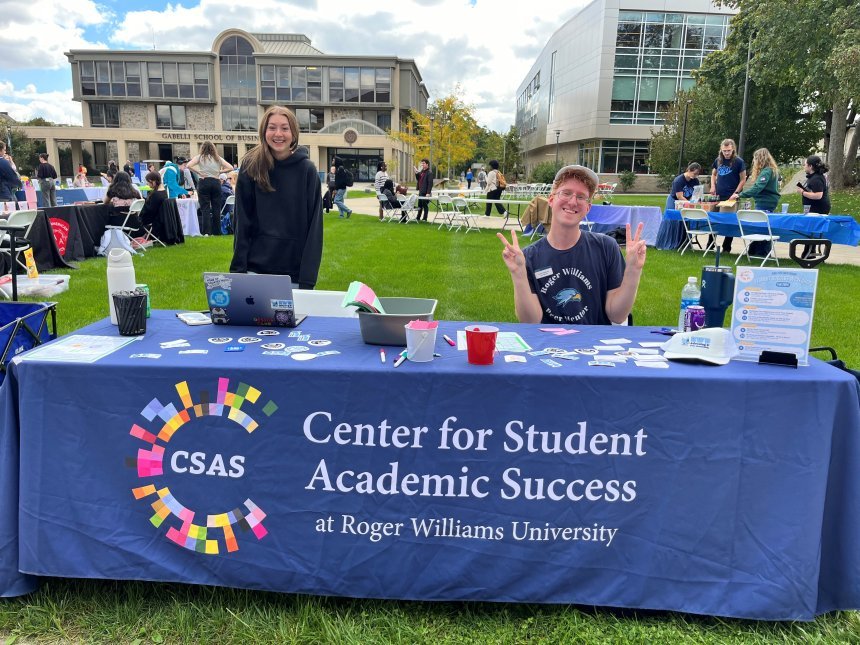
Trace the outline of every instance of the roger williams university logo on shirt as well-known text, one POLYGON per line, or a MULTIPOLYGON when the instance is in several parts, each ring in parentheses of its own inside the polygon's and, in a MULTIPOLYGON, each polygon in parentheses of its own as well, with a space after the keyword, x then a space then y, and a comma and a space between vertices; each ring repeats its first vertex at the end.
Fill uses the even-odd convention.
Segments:
POLYGON ((214 555, 239 551, 241 541, 255 538, 261 541, 268 533, 263 524, 266 514, 249 496, 243 479, 246 473, 245 449, 279 407, 272 401, 266 401, 261 391, 251 385, 239 382, 232 387, 228 378, 221 377, 213 390, 205 389, 192 393, 187 381, 176 382, 174 388, 179 401, 163 403, 154 397, 141 411, 139 423, 132 423, 129 435, 140 441, 135 457, 126 457, 126 466, 133 469, 137 476, 136 486, 131 489, 133 497, 151 508, 150 523, 176 545, 201 554, 214 555))
POLYGON ((552 268, 548 267, 534 273, 537 280, 546 279, 540 287, 540 293, 545 296, 550 296, 556 305, 556 310, 544 306, 544 313, 556 321, 562 323, 578 323, 588 314, 589 306, 583 302, 583 292, 592 290, 593 286, 590 280, 584 275, 580 269, 573 267, 565 267, 554 274, 552 268), (572 277, 581 285, 579 289, 568 286, 572 277), (556 285, 562 277, 566 278, 561 285, 556 285))

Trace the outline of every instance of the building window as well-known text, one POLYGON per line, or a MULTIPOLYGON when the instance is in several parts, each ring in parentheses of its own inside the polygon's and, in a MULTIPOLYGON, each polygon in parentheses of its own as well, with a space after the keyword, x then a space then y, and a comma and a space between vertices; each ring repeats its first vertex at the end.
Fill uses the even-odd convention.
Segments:
POLYGON ((347 67, 331 67, 328 74, 329 78, 329 85, 328 100, 333 103, 348 102, 375 103, 391 103, 391 68, 347 67))
POLYGON ((600 151, 601 149, 600 141, 596 140, 589 140, 581 143, 579 150, 579 159, 578 163, 591 169, 599 172, 600 151))
POLYGON ((549 95, 548 102, 548 120, 550 123, 553 119, 554 109, 555 81, 555 73, 556 52, 554 51, 551 56, 550 75, 550 82, 548 94, 549 95))
POLYGON ((107 142, 93 142, 93 161, 96 168, 99 169, 103 168, 107 169, 108 158, 107 157, 107 142))
POLYGON ((220 83, 222 110, 222 124, 225 131, 253 131, 257 129, 257 86, 255 60, 252 47, 246 39, 236 36, 231 36, 224 41, 219 50, 220 83))
POLYGON ((186 110, 185 106, 177 105, 156 105, 156 127, 159 129, 165 129, 182 130, 186 129, 186 110))
POLYGON ((136 62, 106 61, 81 61, 79 68, 81 79, 81 95, 86 96, 96 96, 137 97, 141 96, 141 79, 140 75, 141 63, 136 62))
POLYGON ((604 140, 601 145, 600 166, 600 172, 616 174, 625 171, 631 170, 638 174, 644 174, 649 172, 647 161, 649 154, 649 141, 604 140))
POLYGON ((159 98, 209 99, 209 72, 207 64, 176 63, 147 63, 147 77, 149 96, 159 98))
POLYGON ((299 131, 312 133, 319 132, 324 126, 324 110, 321 108, 291 108, 297 118, 299 125, 299 131))
POLYGON ((673 102, 678 91, 694 85, 691 72, 701 65, 703 56, 724 47, 728 31, 729 17, 641 11, 620 11, 616 36, 615 74, 613 86, 610 124, 662 124, 661 114, 673 102))
POLYGON ((296 101, 322 103, 322 70, 318 67, 261 65, 260 70, 260 95, 261 101, 272 101, 285 102, 296 101))
POLYGON ((107 127, 120 128, 119 111, 119 104, 109 103, 90 103, 90 121, 92 127, 107 127))
POLYGON ((381 129, 386 130, 391 130, 391 115, 390 111, 378 110, 361 110, 361 119, 375 125, 381 129))

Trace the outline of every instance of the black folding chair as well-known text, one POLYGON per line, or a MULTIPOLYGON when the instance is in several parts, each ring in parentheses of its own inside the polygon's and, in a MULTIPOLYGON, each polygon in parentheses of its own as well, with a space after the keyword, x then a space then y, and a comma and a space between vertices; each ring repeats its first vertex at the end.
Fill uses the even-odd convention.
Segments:
POLYGON ((829 256, 832 244, 831 240, 827 239, 795 239, 790 241, 789 250, 789 257, 803 268, 812 268, 825 261, 829 256))

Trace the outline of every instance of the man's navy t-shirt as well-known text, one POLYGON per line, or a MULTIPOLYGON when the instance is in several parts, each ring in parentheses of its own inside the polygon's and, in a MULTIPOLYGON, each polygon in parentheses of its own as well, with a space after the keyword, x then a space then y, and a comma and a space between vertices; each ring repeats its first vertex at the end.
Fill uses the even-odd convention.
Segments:
POLYGON ((740 181, 740 173, 744 171, 746 167, 744 160, 737 156, 731 163, 724 163, 724 159, 721 154, 714 162, 712 167, 717 170, 716 192, 719 197, 723 199, 729 198, 738 188, 740 181))
POLYGON ((557 250, 544 238, 524 249, 528 279, 532 292, 537 295, 541 306, 543 324, 611 324, 605 312, 604 306, 607 292, 621 286, 625 265, 620 249, 616 241, 606 235, 582 231, 579 241, 572 247, 566 250, 557 250))

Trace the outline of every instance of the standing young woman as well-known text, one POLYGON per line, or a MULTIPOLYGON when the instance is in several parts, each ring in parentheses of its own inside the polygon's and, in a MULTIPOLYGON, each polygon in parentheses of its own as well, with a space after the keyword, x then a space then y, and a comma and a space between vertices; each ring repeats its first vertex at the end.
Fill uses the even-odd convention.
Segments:
POLYGON ((820 214, 830 214, 831 208, 829 193, 829 189, 825 175, 829 168, 816 154, 807 158, 805 166, 807 181, 803 187, 798 187, 798 191, 802 198, 803 206, 810 206, 810 212, 820 214))
POLYGON ((211 141, 207 140, 201 145, 200 153, 189 162, 187 168, 196 171, 200 177, 198 184, 197 191, 201 215, 201 230, 204 235, 221 235, 220 215, 222 203, 221 183, 219 179, 220 173, 232 172, 232 165, 218 155, 214 145, 211 141))
POLYGON ((48 161, 49 153, 41 153, 38 155, 39 161, 39 165, 37 168, 36 173, 45 206, 50 207, 57 206, 55 181, 58 177, 56 170, 48 161))
POLYGON ((265 113, 259 127, 260 143, 244 156, 236 185, 234 254, 229 271, 240 273, 248 272, 287 275, 303 289, 311 289, 315 286, 321 260, 323 238, 322 217, 322 200, 317 169, 309 159, 306 150, 298 147, 299 129, 294 113, 283 106, 272 106, 265 113))

